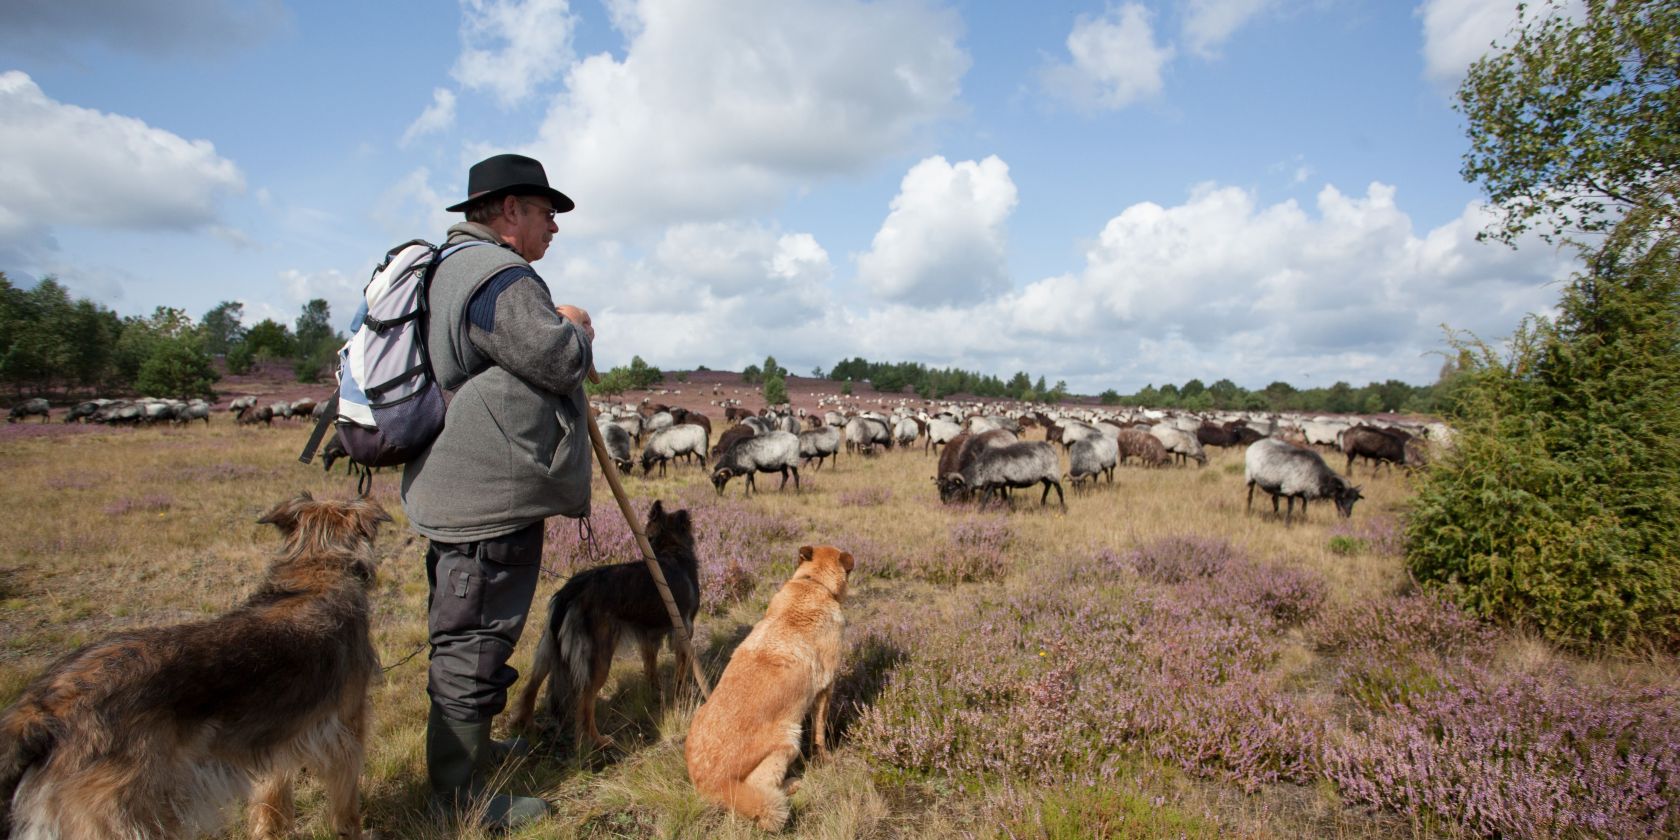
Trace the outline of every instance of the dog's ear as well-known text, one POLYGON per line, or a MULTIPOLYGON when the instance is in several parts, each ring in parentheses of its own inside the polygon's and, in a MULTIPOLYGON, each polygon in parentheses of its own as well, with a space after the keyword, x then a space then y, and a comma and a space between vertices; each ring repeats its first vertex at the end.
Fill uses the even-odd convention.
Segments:
POLYGON ((664 518, 666 514, 663 507, 662 500, 655 500, 647 515, 647 524, 650 526, 657 521, 664 518))
POLYGON ((312 496, 306 491, 295 498, 283 501, 256 521, 260 524, 273 524, 284 534, 289 534, 296 529, 298 518, 304 508, 313 502, 312 496))
POLYGON ((800 548, 798 553, 799 559, 799 563, 803 563, 811 561, 814 556, 814 547, 806 545, 800 548))
POLYGON ((841 566, 845 569, 848 574, 853 571, 855 564, 853 556, 848 552, 841 551, 839 555, 838 559, 841 566))
POLYGON ((671 526, 674 530, 680 533, 688 534, 692 534, 692 524, 689 511, 685 509, 681 509, 669 515, 671 526))
POLYGON ((379 523, 393 522, 393 517, 376 502, 369 498, 363 497, 346 504, 355 524, 356 530, 367 539, 371 540, 375 536, 379 523))

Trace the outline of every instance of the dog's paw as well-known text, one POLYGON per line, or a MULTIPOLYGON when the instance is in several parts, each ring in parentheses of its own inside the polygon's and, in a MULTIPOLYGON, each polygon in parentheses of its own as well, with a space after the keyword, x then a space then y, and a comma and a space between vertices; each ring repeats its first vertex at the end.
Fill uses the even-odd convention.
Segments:
POLYGON ((788 796, 794 795, 802 786, 802 778, 794 778, 786 781, 783 786, 784 793, 788 796))

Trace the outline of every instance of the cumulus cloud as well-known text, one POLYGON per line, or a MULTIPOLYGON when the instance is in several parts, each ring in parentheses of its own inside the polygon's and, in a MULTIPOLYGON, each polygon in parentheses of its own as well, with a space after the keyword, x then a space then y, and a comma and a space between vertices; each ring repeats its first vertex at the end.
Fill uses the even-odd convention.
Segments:
POLYGON ((784 232, 762 224, 731 222, 676 225, 644 256, 627 256, 613 242, 553 251, 537 266, 557 301, 574 301, 589 308, 598 330, 597 355, 606 366, 625 363, 633 353, 659 366, 705 364, 739 366, 761 360, 767 349, 828 340, 830 334, 821 327, 836 305, 825 285, 834 275, 829 255, 810 234, 784 232))
POLYGON ((603 53, 584 58, 568 71, 564 93, 555 99, 535 139, 523 151, 545 162, 551 179, 577 201, 579 209, 562 227, 563 235, 652 230, 674 222, 703 221, 761 214, 784 200, 790 190, 829 177, 858 173, 887 155, 902 153, 922 129, 952 112, 969 58, 957 45, 961 23, 954 13, 914 0, 638 0, 622 0, 611 7, 628 40, 622 58, 603 53))
POLYGON ((905 176, 886 220, 875 236, 870 251, 858 257, 859 278, 872 294, 883 300, 928 305, 985 300, 1010 289, 1004 225, 1017 202, 1017 192, 1005 163, 995 156, 952 164, 937 156, 918 162, 905 176))
MULTIPOLYGON (((1423 25, 1425 72, 1427 77, 1438 82, 1456 85, 1471 64, 1495 48, 1496 44, 1505 43, 1512 28, 1518 21, 1517 5, 1509 0, 1425 0, 1416 11, 1423 25)), ((1580 0, 1561 0, 1556 7, 1538 3, 1530 10, 1530 16, 1544 17, 1558 12, 1580 20, 1584 14, 1580 0)))
POLYGON ((133 229, 195 229, 211 225, 217 217, 216 204, 221 195, 244 191, 244 178, 236 164, 220 156, 207 140, 188 140, 134 118, 97 111, 52 100, 25 73, 14 71, 0 73, 0 162, 0 239, 28 234, 56 224, 133 229))
POLYGON ((0 52, 61 59, 68 47, 88 43, 151 56, 220 54, 252 44, 290 26, 290 15, 281 0, 173 0, 167 3, 136 3, 131 0, 78 0, 74 2, 0 2, 0 52))
POLYGON ((1259 14, 1275 4, 1275 0, 1190 0, 1186 9, 1183 30, 1185 41, 1192 52, 1203 58, 1210 58, 1215 56, 1219 47, 1238 29, 1259 14))
POLYGON ((1442 323, 1493 338, 1507 334, 1525 314, 1545 311, 1574 263, 1536 240, 1517 251, 1474 240, 1489 218, 1481 204, 1469 205, 1460 218, 1420 235, 1395 200, 1395 188, 1374 182, 1361 197, 1327 186, 1318 193, 1314 213, 1292 201, 1261 207, 1249 191, 1203 184, 1181 205, 1134 204, 1109 221, 1088 250, 1081 272, 1040 280, 999 304, 999 329, 1070 346, 1098 344, 1127 351, 1115 364, 1117 379, 1135 385, 1204 375, 1246 377, 1254 387, 1276 378, 1297 383, 1358 377, 1424 380, 1435 365, 1425 354, 1440 347, 1442 323), (1176 358, 1162 348, 1178 348, 1176 358))
POLYGON ((407 127, 400 141, 400 145, 405 147, 417 137, 445 130, 454 125, 456 100, 455 94, 447 88, 435 88, 433 94, 433 101, 414 122, 407 127))
POLYGON ((467 88, 488 91, 505 107, 518 104, 536 92, 538 86, 555 78, 573 60, 572 39, 576 21, 570 13, 568 0, 461 0, 463 15, 462 37, 464 48, 452 71, 454 78, 467 88))
POLYGON ((1157 45, 1152 23, 1153 14, 1140 3, 1128 3, 1117 8, 1110 7, 1099 17, 1080 16, 1066 40, 1070 61, 1053 64, 1043 72, 1042 82, 1049 93, 1082 108, 1097 109, 1121 109, 1135 102, 1158 94, 1163 86, 1162 72, 1177 52, 1171 45, 1157 45))

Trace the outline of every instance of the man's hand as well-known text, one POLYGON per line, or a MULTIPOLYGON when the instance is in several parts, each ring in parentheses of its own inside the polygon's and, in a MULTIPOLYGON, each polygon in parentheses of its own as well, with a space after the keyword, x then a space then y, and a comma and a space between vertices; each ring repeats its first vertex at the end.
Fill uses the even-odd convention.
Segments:
POLYGON ((589 341, 593 344, 595 333, 590 316, 584 309, 568 304, 557 305, 556 310, 558 314, 583 330, 589 341))

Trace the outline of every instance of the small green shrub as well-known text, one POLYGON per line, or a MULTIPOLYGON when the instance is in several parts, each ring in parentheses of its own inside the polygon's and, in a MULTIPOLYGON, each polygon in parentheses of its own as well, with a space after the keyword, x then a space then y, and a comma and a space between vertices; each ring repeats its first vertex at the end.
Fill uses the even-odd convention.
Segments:
POLYGON ((1346 556, 1361 554, 1367 550, 1366 542, 1358 537, 1344 536, 1332 536, 1329 541, 1329 550, 1334 554, 1346 556))

